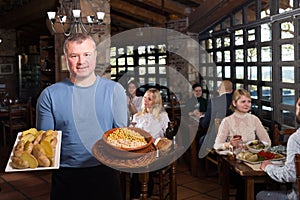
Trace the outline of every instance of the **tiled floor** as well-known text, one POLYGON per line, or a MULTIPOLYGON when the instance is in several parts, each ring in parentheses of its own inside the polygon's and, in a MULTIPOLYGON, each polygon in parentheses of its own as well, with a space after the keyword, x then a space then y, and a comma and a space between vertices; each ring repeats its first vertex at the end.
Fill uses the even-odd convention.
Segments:
MULTIPOLYGON (((28 172, 24 173, 22 172, 10 173, 4 173, 4 169, 10 152, 9 148, 0 147, 0 174, 1 172, 0 181, 0 189, 1 187, 0 198, 2 200, 49 200, 50 182, 50 171, 45 171, 28 172)), ((217 182, 217 177, 206 177, 203 170, 199 169, 200 171, 200 177, 192 177, 185 159, 181 159, 177 161, 177 196, 177 200, 216 200, 221 198, 221 191, 220 186, 217 182)))

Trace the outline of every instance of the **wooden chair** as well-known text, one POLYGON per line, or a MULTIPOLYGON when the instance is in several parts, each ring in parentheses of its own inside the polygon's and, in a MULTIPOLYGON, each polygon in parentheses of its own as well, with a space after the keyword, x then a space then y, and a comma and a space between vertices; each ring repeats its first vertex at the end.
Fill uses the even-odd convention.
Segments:
POLYGON ((31 124, 30 123, 29 108, 29 104, 27 103, 17 103, 19 104, 15 104, 9 105, 9 116, 7 120, 3 120, 1 123, 3 128, 3 143, 5 147, 6 145, 6 143, 7 129, 9 134, 10 139, 10 143, 11 143, 13 139, 16 132, 19 131, 25 130, 29 128, 31 124))
POLYGON ((295 132, 296 132, 297 129, 293 128, 285 129, 280 130, 278 124, 274 124, 273 138, 272 145, 273 146, 282 145, 286 145, 288 137, 295 132))
MULTIPOLYGON (((296 179, 297 183, 298 191, 300 191, 300 154, 295 154, 294 160, 295 164, 296 174, 296 179)), ((300 195, 298 195, 298 199, 300 200, 300 195)))
MULTIPOLYGON (((218 164, 217 158, 215 154, 216 154, 215 150, 213 148, 207 155, 205 158, 205 168, 206 174, 210 174, 208 173, 209 171, 209 163, 211 163, 217 166, 218 167, 218 164)), ((223 119, 217 118, 216 117, 214 121, 216 134, 218 134, 218 130, 222 120, 223 119)), ((219 172, 219 168, 218 168, 218 172, 219 172)))

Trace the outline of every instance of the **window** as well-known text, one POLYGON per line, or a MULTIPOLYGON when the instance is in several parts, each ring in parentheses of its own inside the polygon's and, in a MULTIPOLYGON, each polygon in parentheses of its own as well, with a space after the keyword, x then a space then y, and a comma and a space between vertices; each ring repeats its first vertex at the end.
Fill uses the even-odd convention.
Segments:
MULTIPOLYGON (((224 26, 219 26, 220 32, 216 38, 212 37, 201 40, 214 44, 215 41, 216 47, 211 45, 208 52, 211 53, 211 61, 214 57, 217 67, 217 76, 214 80, 206 74, 202 74, 204 79, 209 79, 208 84, 215 85, 222 79, 227 78, 233 81, 235 88, 244 88, 249 91, 252 99, 252 106, 253 112, 261 119, 264 124, 270 124, 273 119, 285 126, 289 126, 296 127, 295 114, 295 104, 300 92, 300 35, 300 16, 286 17, 293 15, 287 13, 295 9, 300 9, 300 0, 258 0, 246 3, 238 10, 225 17, 227 24, 230 17, 232 24, 229 35, 224 26), (221 40, 223 37, 223 45, 221 40)), ((208 29, 225 23, 225 19, 220 21, 208 29)), ((205 38, 202 34, 200 38, 205 38)), ((211 69, 209 71, 213 72, 215 70, 211 69)))

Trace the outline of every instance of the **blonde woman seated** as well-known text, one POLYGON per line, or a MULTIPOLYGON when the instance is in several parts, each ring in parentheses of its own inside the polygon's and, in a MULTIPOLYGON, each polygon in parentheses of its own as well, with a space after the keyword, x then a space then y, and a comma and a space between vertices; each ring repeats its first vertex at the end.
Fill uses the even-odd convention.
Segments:
POLYGON ((214 146, 215 149, 229 149, 229 145, 236 146, 240 141, 246 142, 251 141, 257 139, 266 142, 271 146, 271 141, 268 134, 266 130, 263 126, 259 118, 249 112, 251 108, 251 98, 250 94, 247 90, 243 89, 237 89, 233 94, 232 98, 232 102, 229 108, 235 112, 231 115, 223 119, 220 125, 214 146), (235 137, 233 136, 238 135, 242 137, 235 137))
POLYGON ((132 121, 136 123, 135 127, 140 128, 150 133, 152 136, 154 140, 160 137, 164 137, 164 134, 168 126, 169 119, 168 114, 164 109, 161 94, 160 96, 160 91, 154 88, 149 88, 151 89, 147 90, 143 97, 142 104, 142 111, 135 114, 132 121))
MULTIPOLYGON (((149 88, 151 89, 147 90, 143 97, 142 104, 142 111, 135 114, 132 121, 136 123, 135 127, 140 128, 150 133, 154 140, 160 137, 164 137, 164 134, 168 126, 169 118, 167 113, 164 109, 161 94, 160 96, 160 91, 154 88, 149 88)), ((139 199, 141 191, 141 186, 138 180, 138 174, 132 174, 130 191, 131 195, 131 199, 139 199)), ((153 181, 151 172, 149 176, 148 189, 148 197, 152 196, 153 188, 153 181)))
MULTIPOLYGON (((243 89, 238 89, 234 91, 232 98, 232 102, 229 109, 233 110, 233 114, 223 119, 220 125, 214 146, 215 149, 229 149, 230 145, 235 146, 241 141, 246 142, 251 141, 257 139, 266 142, 271 146, 271 141, 267 132, 263 126, 259 118, 249 112, 251 108, 251 98, 250 94, 247 90, 243 89), (235 137, 237 135, 240 137, 235 137)), ((234 180, 233 184, 237 187, 236 199, 244 199, 245 192, 243 187, 245 183, 243 179, 235 173, 230 173, 230 180, 234 180)))

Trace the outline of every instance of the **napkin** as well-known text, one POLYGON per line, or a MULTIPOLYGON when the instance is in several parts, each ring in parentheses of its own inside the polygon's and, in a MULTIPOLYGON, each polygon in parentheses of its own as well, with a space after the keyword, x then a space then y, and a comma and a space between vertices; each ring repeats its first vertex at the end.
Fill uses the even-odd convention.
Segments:
POLYGON ((253 170, 258 171, 264 171, 259 167, 261 167, 261 163, 256 164, 252 164, 245 162, 243 163, 245 164, 253 169, 253 170))

